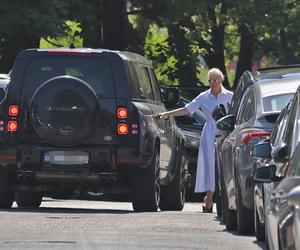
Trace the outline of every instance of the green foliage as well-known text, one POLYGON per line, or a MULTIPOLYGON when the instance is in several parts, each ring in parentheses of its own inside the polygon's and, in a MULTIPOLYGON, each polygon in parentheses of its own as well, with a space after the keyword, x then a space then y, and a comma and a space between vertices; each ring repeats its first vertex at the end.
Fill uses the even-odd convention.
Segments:
POLYGON ((70 21, 66 21, 66 25, 68 28, 66 33, 64 36, 55 38, 48 37, 46 38, 42 38, 40 42, 40 48, 64 47, 68 47, 72 44, 76 47, 82 47, 82 39, 79 35, 82 29, 78 26, 81 24, 74 22, 70 21))
POLYGON ((144 47, 146 59, 147 58, 152 61, 154 66, 155 72, 159 81, 165 84, 170 85, 178 84, 178 80, 176 81, 173 76, 174 75, 175 65, 176 61, 174 56, 169 56, 169 48, 167 38, 168 40, 168 32, 166 28, 160 28, 156 25, 150 25, 148 33, 146 37, 145 47, 144 47))

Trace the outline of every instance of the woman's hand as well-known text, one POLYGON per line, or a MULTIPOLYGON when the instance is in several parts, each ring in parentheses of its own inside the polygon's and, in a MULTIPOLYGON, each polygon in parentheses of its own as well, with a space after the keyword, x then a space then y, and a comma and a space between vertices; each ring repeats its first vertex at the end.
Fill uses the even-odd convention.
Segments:
POLYGON ((163 113, 158 113, 157 116, 159 119, 168 119, 169 118, 169 114, 166 112, 161 112, 163 113))

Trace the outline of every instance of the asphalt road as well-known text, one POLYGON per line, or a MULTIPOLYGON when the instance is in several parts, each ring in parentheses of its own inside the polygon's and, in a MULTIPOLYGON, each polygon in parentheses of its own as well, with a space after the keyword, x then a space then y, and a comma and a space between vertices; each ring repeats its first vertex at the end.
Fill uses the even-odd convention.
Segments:
POLYGON ((127 202, 114 202, 67 200, 54 200, 45 198, 39 209, 30 210, 17 208, 15 204, 11 210, 0 210, 0 249, 125 249, 218 249, 265 249, 264 244, 257 243, 254 236, 239 236, 232 232, 227 232, 216 217, 216 213, 208 214, 202 213, 200 204, 194 203, 186 203, 184 210, 180 212, 134 213, 131 204, 127 202))

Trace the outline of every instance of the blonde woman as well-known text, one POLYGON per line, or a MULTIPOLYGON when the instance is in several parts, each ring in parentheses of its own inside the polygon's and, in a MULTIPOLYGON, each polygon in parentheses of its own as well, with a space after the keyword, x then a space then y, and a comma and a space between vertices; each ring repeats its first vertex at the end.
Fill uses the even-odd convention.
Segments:
POLYGON ((221 85, 224 80, 224 77, 221 71, 216 68, 211 68, 208 73, 208 81, 210 85, 210 89, 201 93, 189 103, 185 105, 185 107, 170 111, 165 112, 158 114, 161 119, 166 119, 170 116, 181 116, 190 113, 194 113, 197 109, 201 109, 207 120, 203 129, 199 146, 199 152, 198 157, 195 190, 196 193, 201 193, 205 192, 206 194, 204 198, 205 207, 203 207, 203 212, 212 212, 213 202, 213 196, 215 188, 215 146, 214 146, 217 129, 215 120, 213 117, 213 111, 222 104, 225 108, 227 113, 228 105, 231 101, 233 93, 227 90, 221 85))

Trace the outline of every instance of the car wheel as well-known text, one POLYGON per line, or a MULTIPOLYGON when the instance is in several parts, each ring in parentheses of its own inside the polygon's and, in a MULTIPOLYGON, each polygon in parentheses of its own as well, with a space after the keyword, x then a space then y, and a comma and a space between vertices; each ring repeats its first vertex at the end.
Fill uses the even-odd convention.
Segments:
POLYGON ((40 193, 23 191, 17 191, 16 194, 16 202, 19 208, 20 207, 37 208, 41 205, 42 200, 42 196, 40 193))
POLYGON ((161 197, 159 206, 162 211, 166 211, 171 210, 176 211, 180 211, 183 209, 185 201, 185 194, 186 194, 184 182, 185 169, 184 168, 186 161, 185 156, 181 155, 179 160, 177 161, 176 172, 175 176, 171 183, 167 186, 162 186, 161 189, 161 197))
POLYGON ((265 225, 259 221, 259 217, 258 215, 257 208, 255 200, 254 201, 254 215, 255 231, 255 235, 257 240, 260 241, 264 241, 265 239, 265 225))
POLYGON ((238 233, 242 235, 246 235, 253 234, 254 232, 254 214, 253 210, 248 209, 243 205, 242 201, 242 197, 240 187, 238 182, 236 179, 236 190, 237 210, 237 229, 238 233))
POLYGON ((219 184, 219 175, 217 166, 216 165, 215 176, 215 188, 216 186, 215 190, 214 197, 216 205, 217 215, 220 218, 222 218, 222 213, 221 196, 221 192, 219 184))
POLYGON ((222 205, 222 209, 223 219, 225 224, 226 230, 231 231, 236 230, 237 223, 236 218, 236 211, 228 208, 228 199, 226 191, 226 189, 223 178, 221 180, 221 185, 222 185, 221 189, 222 205))
POLYGON ((157 211, 159 205, 160 199, 160 177, 159 156, 158 149, 156 149, 150 166, 146 169, 144 169, 139 173, 134 176, 133 185, 133 203, 132 201, 134 211, 139 211, 137 212, 146 211, 153 212, 157 211))
POLYGON ((1 170, 0 175, 0 208, 11 208, 13 201, 14 197, 14 193, 12 189, 10 187, 10 181, 9 174, 4 171, 2 172, 1 170))

